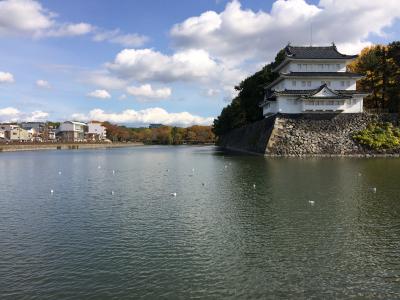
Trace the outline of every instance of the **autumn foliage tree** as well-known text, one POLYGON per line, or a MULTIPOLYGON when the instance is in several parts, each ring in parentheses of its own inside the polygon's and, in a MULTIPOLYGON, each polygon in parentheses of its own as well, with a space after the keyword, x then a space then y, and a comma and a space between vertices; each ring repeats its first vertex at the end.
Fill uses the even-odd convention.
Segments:
POLYGON ((373 109, 379 111, 399 112, 399 108, 400 86, 398 85, 400 77, 400 42, 394 42, 387 45, 376 45, 364 48, 358 58, 348 65, 349 71, 362 74, 365 77, 357 82, 357 89, 363 91, 369 92, 371 94, 364 99, 364 106, 368 109, 373 109))
POLYGON ((215 136, 212 130, 211 126, 203 126, 195 125, 187 128, 166 126, 162 126, 158 128, 130 128, 109 123, 110 122, 105 122, 102 124, 106 127, 107 133, 107 138, 115 142, 125 142, 129 141, 134 142, 142 142, 148 144, 161 144, 170 145, 172 144, 177 145, 185 143, 194 144, 213 143, 215 139, 215 136))

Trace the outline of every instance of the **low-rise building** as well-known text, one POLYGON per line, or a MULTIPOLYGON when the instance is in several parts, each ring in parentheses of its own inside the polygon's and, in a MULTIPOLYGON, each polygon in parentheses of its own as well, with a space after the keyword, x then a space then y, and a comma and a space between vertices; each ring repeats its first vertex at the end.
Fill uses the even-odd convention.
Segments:
POLYGON ((88 125, 87 140, 94 141, 102 141, 106 140, 106 127, 101 124, 103 123, 95 121, 92 121, 87 124, 88 125))
POLYGON ((45 138, 50 141, 52 141, 56 140, 56 130, 52 128, 48 128, 47 132, 46 130, 46 134, 45 138))
POLYGON ((20 122, 20 127, 24 129, 29 130, 33 128, 35 130, 36 134, 40 134, 44 131, 46 127, 46 123, 44 122, 22 122, 21 124, 20 122))
POLYGON ((18 141, 23 142, 32 141, 33 136, 31 132, 20 127, 15 127, 6 132, 6 138, 11 141, 18 141))
POLYGON ((19 125, 15 124, 8 123, 6 124, 0 124, 0 130, 3 132, 4 136, 4 140, 11 141, 31 141, 33 137, 33 136, 32 132, 26 130, 20 127, 19 125))
POLYGON ((61 124, 58 130, 57 135, 60 139, 61 141, 68 142, 80 142, 85 141, 85 135, 88 131, 88 127, 86 123, 74 121, 68 121, 61 123, 61 124))
POLYGON ((0 129, 0 142, 2 142, 6 141, 5 132, 3 129, 0 129))

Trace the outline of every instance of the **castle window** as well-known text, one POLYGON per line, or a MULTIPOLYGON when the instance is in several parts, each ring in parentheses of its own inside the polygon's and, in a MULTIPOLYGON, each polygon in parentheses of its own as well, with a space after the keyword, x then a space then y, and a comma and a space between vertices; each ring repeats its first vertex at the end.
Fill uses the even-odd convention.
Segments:
POLYGON ((336 68, 339 69, 340 69, 340 64, 336 64, 336 68))
POLYGON ((307 70, 307 65, 305 64, 303 64, 303 68, 306 72, 307 70))
POLYGON ((302 81, 302 86, 305 87, 306 85, 306 81, 302 81))
POLYGON ((296 65, 298 66, 298 70, 301 70, 302 69, 302 65, 300 64, 296 65))
POLYGON ((294 79, 292 82, 292 86, 296 86, 296 81, 294 79))
POLYGON ((329 64, 325 64, 326 71, 327 70, 329 70, 329 64))
POLYGON ((346 82, 348 87, 350 86, 350 81, 348 81, 346 82))
POLYGON ((341 86, 344 87, 345 85, 345 81, 341 81, 341 86))
POLYGON ((311 85, 311 81, 307 81, 307 86, 310 87, 311 85))

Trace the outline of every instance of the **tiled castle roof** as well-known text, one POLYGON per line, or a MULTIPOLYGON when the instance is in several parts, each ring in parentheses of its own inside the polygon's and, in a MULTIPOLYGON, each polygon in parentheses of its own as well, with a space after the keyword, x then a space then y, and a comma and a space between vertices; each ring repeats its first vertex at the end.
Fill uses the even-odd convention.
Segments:
POLYGON ((287 45, 285 48, 285 53, 287 57, 295 59, 349 59, 356 58, 358 55, 346 55, 339 52, 334 44, 330 46, 322 46, 324 47, 318 46, 319 47, 313 46, 295 46, 287 45))

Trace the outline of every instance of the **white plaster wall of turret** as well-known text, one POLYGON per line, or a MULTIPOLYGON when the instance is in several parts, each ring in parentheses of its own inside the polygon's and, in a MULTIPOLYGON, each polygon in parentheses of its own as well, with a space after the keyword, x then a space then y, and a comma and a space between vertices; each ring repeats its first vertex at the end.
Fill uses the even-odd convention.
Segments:
POLYGON ((287 89, 288 90, 300 90, 315 89, 319 87, 326 82, 329 88, 336 90, 356 90, 356 79, 350 78, 333 78, 327 77, 309 78, 299 77, 297 78, 286 78, 279 82, 279 83, 272 87, 273 90, 280 91, 287 89))
POLYGON ((347 61, 339 60, 332 60, 328 61, 324 60, 318 61, 302 61, 292 61, 280 70, 280 73, 299 72, 346 72, 346 66, 348 63, 347 61))

